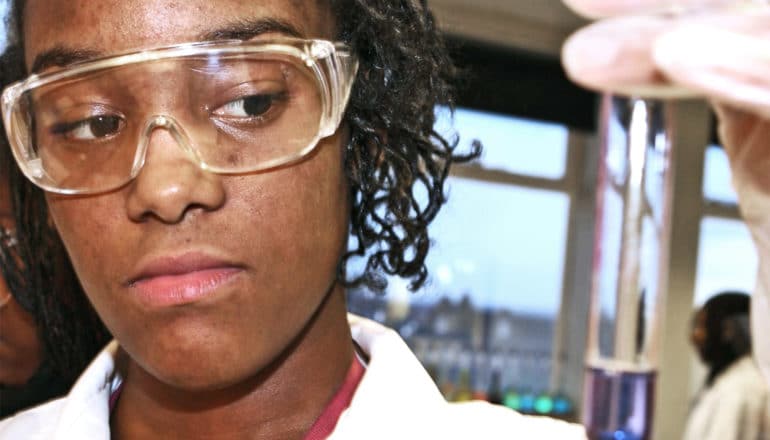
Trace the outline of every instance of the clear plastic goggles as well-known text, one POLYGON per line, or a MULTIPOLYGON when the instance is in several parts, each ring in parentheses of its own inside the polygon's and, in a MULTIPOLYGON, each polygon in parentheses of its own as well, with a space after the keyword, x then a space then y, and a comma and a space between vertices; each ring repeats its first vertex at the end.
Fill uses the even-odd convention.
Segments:
POLYGON ((3 121, 13 153, 23 172, 33 183, 47 191, 64 194, 86 194, 107 191, 120 187, 137 176, 144 164, 150 138, 154 130, 167 130, 186 154, 203 169, 220 174, 240 174, 266 170, 298 161, 312 151, 321 139, 333 134, 339 126, 357 70, 357 62, 345 45, 322 40, 281 39, 266 41, 230 41, 187 44, 119 55, 75 64, 63 70, 29 77, 6 88, 2 95, 3 121))

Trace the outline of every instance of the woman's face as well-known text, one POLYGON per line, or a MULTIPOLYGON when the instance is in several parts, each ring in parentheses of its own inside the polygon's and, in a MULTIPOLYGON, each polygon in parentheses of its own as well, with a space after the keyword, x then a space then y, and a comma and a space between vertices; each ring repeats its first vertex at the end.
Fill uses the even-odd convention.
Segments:
MULTIPOLYGON (((43 356, 43 350, 34 319, 13 297, 4 277, 0 273, 0 336, 0 384, 6 385, 21 386, 27 383, 41 365, 43 356)), ((12 207, 8 185, 6 179, 0 179, 0 228, 5 229, 5 234, 14 229, 15 224, 12 213, 12 207)), ((11 258, 16 254, 6 241, 3 245, 11 258)), ((5 241, 11 239, 9 235, 4 235, 0 239, 5 241)))
MULTIPOLYGON (((348 198, 343 168, 342 135, 338 133, 322 141, 314 153, 301 163, 268 172, 234 176, 215 175, 202 170, 187 158, 168 132, 156 130, 152 133, 145 164, 139 176, 123 188, 104 194, 77 197, 46 194, 52 219, 65 244, 75 269, 91 302, 113 335, 136 363, 165 383, 192 389, 207 389, 226 386, 263 369, 279 356, 308 322, 336 281, 336 267, 346 246, 348 198)), ((231 30, 245 24, 281 22, 293 27, 301 36, 333 39, 332 15, 320 2, 296 0, 272 1, 208 0, 28 0, 24 16, 25 61, 29 69, 40 54, 56 49, 58 54, 94 53, 109 54, 133 49, 195 41, 224 29, 231 30)))
POLYGON ((708 338, 708 334, 706 324, 706 311, 702 309, 695 314, 693 319, 690 340, 702 361, 706 362, 706 346, 708 338))

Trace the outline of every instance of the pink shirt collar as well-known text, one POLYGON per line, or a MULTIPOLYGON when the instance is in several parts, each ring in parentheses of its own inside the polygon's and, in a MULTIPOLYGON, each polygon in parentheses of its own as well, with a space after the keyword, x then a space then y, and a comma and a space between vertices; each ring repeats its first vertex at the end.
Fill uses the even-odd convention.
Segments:
MULTIPOLYGON (((304 440, 322 440, 327 438, 333 431, 341 415, 349 406, 355 392, 365 372, 365 368, 362 362, 358 356, 354 354, 352 363, 341 386, 330 400, 321 414, 316 420, 309 431, 304 438, 304 440)), ((113 410, 122 390, 122 383, 110 394, 109 405, 110 414, 113 410)))
POLYGON ((342 384, 338 390, 331 399, 324 410, 314 423, 309 431, 304 438, 304 440, 322 440, 327 438, 333 431, 341 415, 349 406, 352 400, 354 394, 365 373, 365 369, 362 362, 358 356, 354 354, 352 363, 342 384))

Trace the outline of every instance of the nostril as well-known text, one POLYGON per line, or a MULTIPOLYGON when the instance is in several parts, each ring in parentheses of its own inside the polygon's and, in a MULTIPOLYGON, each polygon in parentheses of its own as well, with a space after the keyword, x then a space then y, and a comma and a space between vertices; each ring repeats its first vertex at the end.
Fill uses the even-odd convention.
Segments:
POLYGON ((127 201, 128 214, 137 222, 157 221, 167 224, 174 224, 182 221, 189 215, 215 211, 225 204, 226 193, 221 176, 202 170, 193 164, 167 161, 152 163, 148 160, 148 164, 131 184, 127 201))
POLYGON ((140 148, 143 164, 131 184, 128 201, 128 210, 133 220, 139 222, 156 221, 167 224, 182 222, 189 214, 215 211, 224 204, 225 192, 221 176, 208 170, 189 144, 187 134, 182 131, 182 126, 172 117, 164 115, 155 115, 150 118, 146 127, 145 137, 140 148))
POLYGON ((176 224, 182 221, 203 213, 216 210, 218 206, 211 206, 201 203, 194 203, 183 206, 181 209, 149 209, 144 211, 138 216, 137 221, 140 223, 145 223, 151 221, 155 221, 169 225, 176 224))

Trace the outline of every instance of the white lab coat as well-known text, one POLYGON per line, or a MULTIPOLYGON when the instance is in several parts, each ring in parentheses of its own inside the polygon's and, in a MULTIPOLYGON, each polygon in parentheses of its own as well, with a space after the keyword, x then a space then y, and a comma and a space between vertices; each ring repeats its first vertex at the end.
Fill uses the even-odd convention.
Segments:
POLYGON ((712 385, 701 393, 688 419, 684 440, 761 440, 770 439, 770 408, 768 408, 770 392, 752 356, 745 356, 732 364, 718 376, 712 385))
MULTIPOLYGON (((343 412, 330 439, 511 439, 586 439, 583 427, 540 417, 523 416, 509 409, 481 402, 447 403, 427 373, 396 332, 372 321, 351 315, 349 321, 354 339, 370 357, 366 370, 349 407, 343 412)), ((67 396, 21 413, 0 423, 0 440, 61 440, 70 439, 109 440, 109 395, 120 379, 114 369, 118 344, 114 340, 98 356, 81 377, 67 396)))

